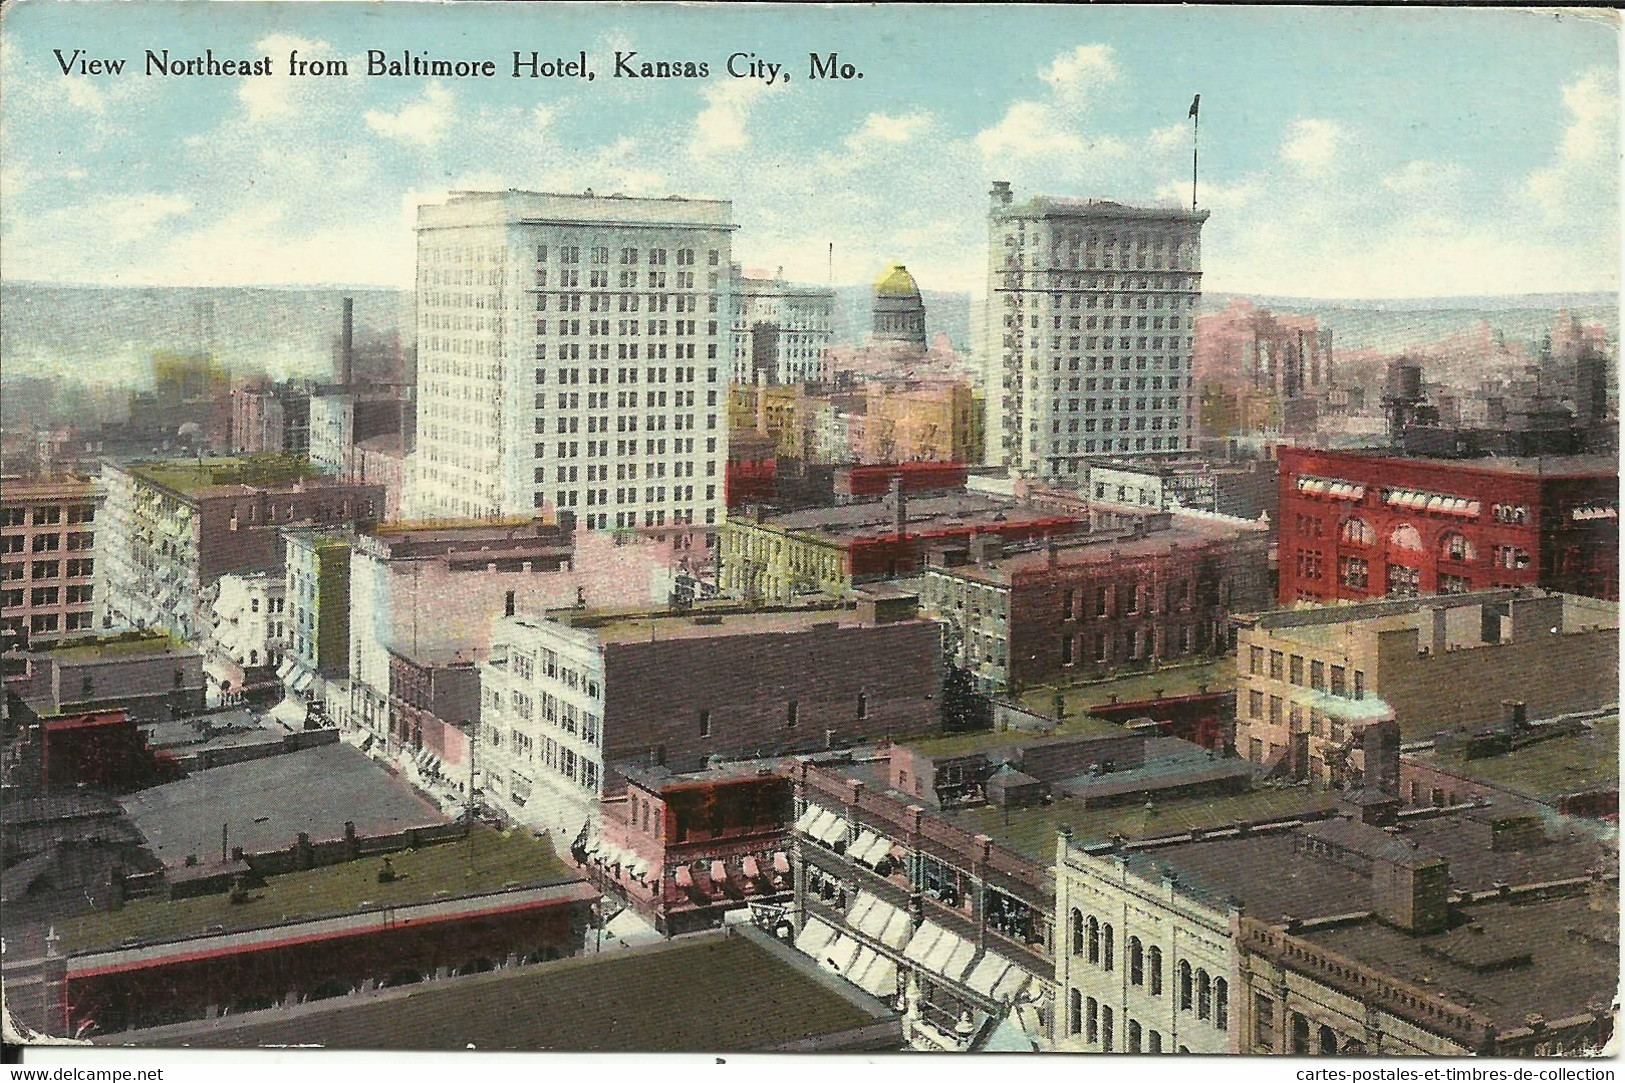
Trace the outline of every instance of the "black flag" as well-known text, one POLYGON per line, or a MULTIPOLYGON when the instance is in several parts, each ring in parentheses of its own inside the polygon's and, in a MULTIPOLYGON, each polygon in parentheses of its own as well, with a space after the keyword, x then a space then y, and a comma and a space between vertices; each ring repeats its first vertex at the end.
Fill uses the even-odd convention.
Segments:
POLYGON ((1194 119, 1199 118, 1199 111, 1200 95, 1198 94, 1193 97, 1188 116, 1194 119))

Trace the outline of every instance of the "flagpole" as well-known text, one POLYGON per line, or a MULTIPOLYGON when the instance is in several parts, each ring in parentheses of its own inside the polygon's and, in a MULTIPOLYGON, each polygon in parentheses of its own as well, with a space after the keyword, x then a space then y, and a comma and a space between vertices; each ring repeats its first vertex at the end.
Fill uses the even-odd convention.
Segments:
POLYGON ((1195 212, 1197 208, 1197 179, 1199 144, 1199 95, 1192 107, 1191 116, 1193 123, 1193 158, 1192 181, 1192 211, 1195 212))

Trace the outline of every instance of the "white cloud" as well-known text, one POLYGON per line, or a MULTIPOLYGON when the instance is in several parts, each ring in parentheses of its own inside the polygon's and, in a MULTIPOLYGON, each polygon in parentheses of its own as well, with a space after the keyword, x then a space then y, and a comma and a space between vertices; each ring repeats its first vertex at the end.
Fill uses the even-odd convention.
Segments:
POLYGON ((1059 98, 1076 103, 1088 98, 1097 89, 1117 81, 1119 73, 1114 57, 1114 50, 1108 44, 1078 45, 1072 52, 1057 55, 1040 75, 1059 98))
POLYGON ((1281 159, 1305 173, 1315 173, 1326 169, 1334 163, 1345 139, 1345 131, 1335 122, 1312 118, 1304 118, 1291 122, 1280 150, 1281 159))
POLYGON ((909 142, 932 127, 934 119, 928 112, 918 110, 899 114, 872 113, 867 116, 862 126, 848 136, 845 142, 850 149, 859 150, 873 144, 900 144, 909 142))
POLYGON ((356 85, 363 78, 364 62, 360 56, 346 57, 325 41, 317 41, 276 33, 254 43, 254 54, 271 57, 274 75, 242 79, 236 94, 252 123, 285 122, 296 119, 303 113, 327 103, 330 95, 345 83, 356 85), (295 76, 289 73, 290 56, 296 51, 302 61, 345 60, 348 66, 348 76, 295 76))
POLYGON ((1189 124, 1175 123, 1164 127, 1154 129, 1146 139, 1147 146, 1154 152, 1165 153, 1188 149, 1191 145, 1192 133, 1189 124))
POLYGON ((1398 170, 1382 177, 1381 184, 1389 190, 1405 196, 1424 197, 1459 188, 1466 175, 1465 170, 1456 163, 1444 163, 1427 160, 1414 160, 1406 163, 1398 170))
POLYGON ((1046 103, 1025 100, 1013 103, 998 124, 977 134, 975 141, 977 148, 988 158, 1025 158, 1048 154, 1075 154, 1083 149, 1083 141, 1064 126, 1058 113, 1046 103))
POLYGON ((63 84, 66 102, 74 108, 98 115, 104 111, 106 103, 105 95, 98 85, 87 78, 74 76, 65 78, 63 84))
POLYGON ((437 80, 427 85, 422 98, 403 106, 394 113, 378 110, 369 110, 364 115, 365 122, 370 129, 386 138, 423 147, 435 146, 442 141, 453 123, 456 108, 454 94, 437 80))
POLYGON ((1617 190, 1618 176, 1617 170, 1619 107, 1618 97, 1604 71, 1594 69, 1563 88, 1563 101, 1570 118, 1552 163, 1531 172, 1522 183, 1522 194, 1549 220, 1561 219, 1571 213, 1576 202, 1590 203, 1576 195, 1617 190))
POLYGON ((143 239, 167 219, 187 214, 194 206, 189 198, 176 194, 140 194, 103 196, 84 207, 55 212, 59 214, 82 215, 89 220, 101 223, 113 242, 122 243, 143 239))
POLYGON ((756 80, 731 80, 724 83, 716 83, 701 92, 707 106, 696 116, 689 146, 691 156, 698 158, 713 154, 738 151, 746 147, 749 141, 745 128, 748 118, 764 91, 764 84, 756 80))

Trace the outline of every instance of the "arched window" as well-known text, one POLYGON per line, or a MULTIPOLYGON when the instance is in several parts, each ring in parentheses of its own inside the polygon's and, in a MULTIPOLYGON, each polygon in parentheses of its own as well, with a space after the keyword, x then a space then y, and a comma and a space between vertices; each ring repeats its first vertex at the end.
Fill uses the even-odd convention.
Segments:
POLYGON ((1091 1044, 1097 1043, 1099 1036, 1099 1004, 1096 998, 1090 997, 1085 1000, 1085 1022, 1084 1033, 1085 1041, 1091 1044))
POLYGON ((1338 1043, 1336 1034, 1330 1026, 1322 1024, 1318 1029, 1318 1054, 1323 1055, 1336 1055, 1338 1051, 1338 1043))
POLYGON ((1127 1052, 1132 1054, 1142 1052, 1142 1029, 1140 1023, 1131 1019, 1127 1025, 1127 1052))
POLYGON ((1084 919, 1080 910, 1073 908, 1071 912, 1072 946, 1072 954, 1081 955, 1084 950, 1084 919))
POLYGON ((1296 1055, 1304 1055, 1310 1053, 1309 1034, 1309 1022, 1304 1016, 1294 1011, 1290 1017, 1290 1042, 1289 1051, 1296 1055))
POLYGON ((1162 995, 1163 989, 1162 964, 1162 954, 1160 948, 1156 946, 1152 946, 1147 953, 1148 981, 1150 995, 1157 996, 1162 995))
POLYGON ((1103 942, 1101 963, 1105 970, 1110 971, 1114 969, 1114 959, 1115 959, 1113 926, 1108 923, 1103 925, 1103 942))
POLYGON ((1100 1013, 1100 1040, 1102 1052, 1114 1052, 1114 1016, 1113 1009, 1109 1006, 1102 1003, 1100 1013))
POLYGON ((1408 524, 1401 524, 1390 533, 1389 541, 1392 548, 1408 551, 1423 551, 1422 537, 1416 529, 1408 524))
POLYGON ((1454 532, 1444 534, 1440 541, 1440 557, 1444 559, 1460 562, 1470 562, 1476 560, 1476 549, 1464 535, 1454 532))
POLYGON ((1069 1034, 1074 1035, 1081 1034, 1083 1023, 1083 1000, 1081 992, 1074 988, 1070 993, 1069 1034))
POLYGON ((1197 1015, 1199 1019, 1210 1019, 1212 1004, 1212 989, 1210 976, 1205 969, 1198 969, 1196 977, 1197 1007, 1197 1015))
POLYGON ((1127 943, 1127 951, 1129 975, 1129 980, 1132 985, 1140 986, 1144 984, 1144 953, 1140 939, 1136 936, 1131 936, 1127 943))
POLYGON ((1193 979, 1192 968, 1188 962, 1182 960, 1179 964, 1179 1009, 1186 1011, 1191 1010, 1193 999, 1193 979))
POLYGON ((1159 1054, 1163 1053, 1162 1036, 1159 1031, 1152 1029, 1147 1033, 1148 1043, 1147 1052, 1155 1054, 1159 1054))
POLYGON ((1368 523, 1361 519, 1357 517, 1347 520, 1342 526, 1340 534, 1342 542, 1357 545, 1372 545, 1375 541, 1375 533, 1368 523))
POLYGON ((1092 915, 1087 918, 1086 927, 1086 952, 1089 963, 1100 963, 1100 922, 1092 915))
POLYGON ((1228 1027, 1228 990, 1227 979, 1217 977, 1214 981, 1214 1026, 1221 1031, 1226 1031, 1228 1027))

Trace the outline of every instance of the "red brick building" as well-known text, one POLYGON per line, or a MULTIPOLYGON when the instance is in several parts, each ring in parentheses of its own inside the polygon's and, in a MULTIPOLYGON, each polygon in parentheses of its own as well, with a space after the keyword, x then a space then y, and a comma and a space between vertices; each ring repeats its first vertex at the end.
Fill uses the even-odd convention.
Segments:
POLYGON ((749 762, 701 772, 674 774, 660 767, 620 766, 627 780, 623 795, 605 800, 598 833, 584 841, 577 855, 603 889, 615 895, 667 936, 722 923, 725 912, 745 906, 752 900, 781 895, 791 888, 787 834, 793 817, 791 780, 768 765, 749 762))
POLYGON ((944 546, 934 550, 924 578, 922 605, 950 625, 950 638, 960 661, 987 688, 1028 687, 1053 681, 1080 680, 1227 651, 1229 615, 1264 607, 1269 602, 1267 536, 1257 528, 1189 518, 1180 526, 1144 522, 1125 532, 1068 537, 1043 545, 1005 548, 995 537, 976 538, 969 550, 944 546))
POLYGON ((1365 452, 1337 452, 1284 447, 1280 448, 1279 602, 1355 600, 1538 585, 1559 592, 1618 600, 1618 462, 1607 456, 1451 459, 1411 458, 1365 452))

